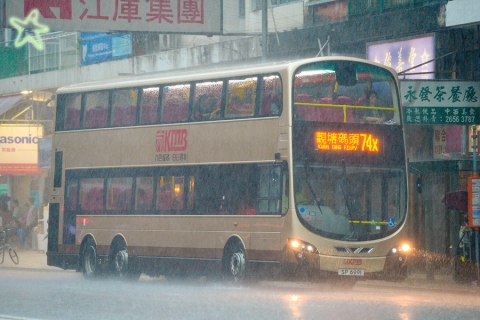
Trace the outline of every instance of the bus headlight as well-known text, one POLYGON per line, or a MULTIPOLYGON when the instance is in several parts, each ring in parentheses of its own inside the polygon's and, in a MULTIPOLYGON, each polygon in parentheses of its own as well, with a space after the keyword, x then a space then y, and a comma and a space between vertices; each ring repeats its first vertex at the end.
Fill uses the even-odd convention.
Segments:
POLYGON ((409 244, 408 243, 404 243, 400 245, 395 247, 390 250, 389 255, 406 254, 407 254, 410 252, 411 248, 409 244))
POLYGON ((301 240, 295 239, 289 239, 288 241, 290 245, 294 250, 309 253, 316 253, 317 251, 316 247, 309 243, 301 240))

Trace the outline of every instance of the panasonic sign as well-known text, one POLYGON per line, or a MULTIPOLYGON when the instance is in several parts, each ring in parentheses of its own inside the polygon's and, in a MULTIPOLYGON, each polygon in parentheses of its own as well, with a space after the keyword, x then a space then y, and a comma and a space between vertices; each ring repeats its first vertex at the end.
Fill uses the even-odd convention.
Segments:
POLYGON ((27 136, 0 136, 0 144, 38 144, 38 137, 33 137, 31 135, 27 136))
POLYGON ((0 174, 39 174, 43 172, 38 167, 38 149, 39 139, 43 137, 43 126, 27 126, 5 125, 0 125, 0 174))

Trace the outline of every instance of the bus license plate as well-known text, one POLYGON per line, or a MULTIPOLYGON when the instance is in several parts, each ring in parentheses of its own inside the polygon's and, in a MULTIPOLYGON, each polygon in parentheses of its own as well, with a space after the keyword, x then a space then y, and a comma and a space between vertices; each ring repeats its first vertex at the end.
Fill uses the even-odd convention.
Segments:
POLYGON ((364 270, 362 269, 339 269, 338 271, 338 275, 345 276, 364 276, 364 270))

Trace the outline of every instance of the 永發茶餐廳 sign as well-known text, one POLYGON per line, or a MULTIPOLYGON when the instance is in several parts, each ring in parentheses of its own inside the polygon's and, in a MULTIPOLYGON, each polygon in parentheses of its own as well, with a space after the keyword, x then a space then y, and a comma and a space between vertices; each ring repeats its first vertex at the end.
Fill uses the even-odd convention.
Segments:
POLYGON ((406 80, 400 82, 401 94, 401 100, 404 124, 416 124, 420 125, 431 124, 442 124, 465 125, 480 124, 480 113, 478 96, 480 88, 480 83, 467 81, 436 81, 406 80))

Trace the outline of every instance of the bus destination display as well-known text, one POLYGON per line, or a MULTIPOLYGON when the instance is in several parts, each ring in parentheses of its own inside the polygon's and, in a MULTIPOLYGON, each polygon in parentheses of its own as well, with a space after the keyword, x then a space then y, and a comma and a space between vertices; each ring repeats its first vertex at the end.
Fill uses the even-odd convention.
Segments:
POLYGON ((359 133, 343 132, 322 130, 314 131, 315 149, 321 151, 344 151, 356 153, 379 153, 382 147, 380 138, 370 133, 359 133))

